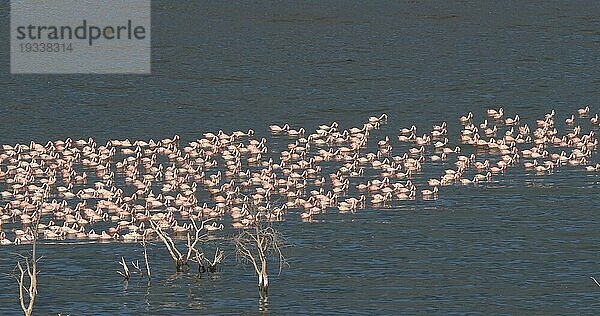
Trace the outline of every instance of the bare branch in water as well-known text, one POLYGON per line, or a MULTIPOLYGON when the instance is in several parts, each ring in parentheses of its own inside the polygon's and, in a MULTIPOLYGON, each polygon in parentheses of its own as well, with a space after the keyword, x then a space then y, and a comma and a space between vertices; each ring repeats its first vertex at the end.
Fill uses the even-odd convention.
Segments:
POLYGON ((19 275, 17 279, 19 287, 19 299, 20 305, 25 315, 27 316, 31 315, 37 295, 37 276, 39 272, 37 265, 41 257, 37 258, 37 247, 39 219, 40 214, 33 218, 34 227, 32 230, 32 248, 31 257, 28 256, 18 255, 23 259, 24 263, 21 261, 18 262, 15 269, 19 269, 19 275), (30 284, 26 287, 26 276, 30 284))
POLYGON ((139 260, 134 261, 136 262, 132 261, 131 263, 132 265, 137 271, 141 276, 143 276, 143 272, 139 265, 139 260))
POLYGON ((211 272, 215 272, 217 268, 218 264, 222 263, 223 260, 225 256, 224 255, 224 251, 220 250, 217 246, 214 257, 212 261, 206 258, 205 259, 208 264, 208 271, 211 272))
POLYGON ((129 268, 126 263, 124 257, 122 257, 121 260, 121 262, 119 263, 122 267, 123 268, 123 272, 119 271, 116 272, 121 275, 124 279, 126 281, 128 281, 130 279, 131 275, 129 268))
MULTIPOLYGON (((164 244, 176 265, 177 272, 189 270, 188 262, 191 260, 202 260, 198 258, 204 257, 202 253, 198 248, 198 243, 206 240, 207 236, 206 234, 202 234, 205 224, 212 220, 210 219, 203 221, 199 225, 191 218, 192 229, 193 235, 187 232, 187 239, 186 243, 187 251, 185 255, 180 251, 177 248, 171 237, 161 228, 160 224, 153 221, 150 221, 152 227, 164 244), (192 242, 192 235, 194 240, 192 242)), ((198 261, 199 265, 200 261, 198 261)))
POLYGON ((593 277, 589 277, 600 287, 600 283, 592 276, 593 277))
POLYGON ((262 217, 258 216, 258 210, 254 205, 248 204, 248 209, 254 210, 255 226, 253 230, 242 231, 239 235, 234 238, 237 254, 245 261, 249 261, 252 265, 258 278, 258 284, 261 295, 268 293, 268 262, 271 258, 279 261, 279 274, 287 264, 285 257, 282 250, 286 245, 286 241, 283 235, 270 225, 264 225, 262 217))
POLYGON ((144 257, 147 273, 149 281, 151 278, 151 273, 148 258, 147 250, 146 235, 144 234, 141 244, 142 244, 144 252, 144 257))

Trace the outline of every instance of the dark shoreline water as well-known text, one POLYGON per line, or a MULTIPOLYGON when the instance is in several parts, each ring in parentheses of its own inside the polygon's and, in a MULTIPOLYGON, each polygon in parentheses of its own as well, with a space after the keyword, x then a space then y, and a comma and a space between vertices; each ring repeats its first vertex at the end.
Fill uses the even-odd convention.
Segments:
MULTIPOLYGON (((8 2, 0 3, 0 40, 7 44, 0 48, 0 144, 94 137, 100 144, 109 139, 158 139, 178 134, 187 141, 199 138, 204 131, 256 129, 257 135, 266 135, 266 125, 289 123, 312 131, 317 125, 337 121, 344 127, 357 126, 370 115, 387 112, 390 121, 378 135, 396 135, 398 128, 416 125, 424 129, 443 120, 449 120, 451 139, 456 139, 458 117, 472 110, 481 122, 486 108, 501 106, 530 122, 554 108, 561 122, 580 106, 590 105, 593 114, 599 112, 600 36, 600 6, 592 0, 569 5, 559 2, 511 3, 511 7, 500 4, 450 3, 381 2, 362 4, 350 1, 292 3, 251 1, 242 4, 196 1, 153 1, 153 75, 141 76, 58 75, 54 76, 8 75, 8 2)), ((589 276, 600 276, 600 235, 594 219, 600 206, 599 176, 565 169, 539 179, 520 169, 503 180, 474 188, 450 188, 441 200, 408 202, 394 209, 366 210, 350 215, 329 214, 310 224, 292 219, 279 224, 295 245, 289 250, 290 268, 273 279, 267 309, 274 314, 597 314, 600 291, 589 276)), ((259 299, 251 269, 242 270, 231 256, 215 278, 197 280, 191 275, 174 276, 168 257, 159 244, 151 250, 156 279, 150 288, 133 280, 126 290, 115 271, 122 253, 140 255, 141 247, 131 244, 98 244, 82 246, 41 246, 44 258, 37 314, 253 314, 259 311, 259 299)), ((0 315, 19 314, 14 281, 2 274, 11 270, 15 262, 13 253, 25 247, 0 247, 0 315)))

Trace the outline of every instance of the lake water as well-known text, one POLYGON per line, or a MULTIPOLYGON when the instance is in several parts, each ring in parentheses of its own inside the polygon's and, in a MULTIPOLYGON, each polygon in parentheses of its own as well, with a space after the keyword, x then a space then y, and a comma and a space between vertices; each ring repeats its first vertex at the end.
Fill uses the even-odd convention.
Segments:
MULTIPOLYGON (((259 137, 266 136, 267 125, 289 123, 312 131, 318 125, 336 120, 344 128, 361 125, 370 115, 388 113, 389 121, 376 135, 396 137, 398 129, 414 124, 424 129, 448 119, 450 140, 457 141, 458 117, 472 110, 478 122, 484 119, 485 108, 501 106, 529 122, 554 109, 561 122, 585 104, 598 114, 600 99, 600 7, 596 1, 561 2, 545 1, 499 3, 390 1, 262 2, 153 1, 152 31, 153 53, 152 76, 78 75, 8 75, 8 3, 0 3, 0 40, 7 44, 0 47, 0 144, 94 137, 100 144, 109 139, 159 139, 178 134, 187 141, 199 138, 204 131, 254 129, 259 137)), ((139 244, 42 245, 42 270, 36 314, 257 314, 260 309, 279 314, 598 314, 600 289, 589 277, 600 277, 600 234, 596 219, 600 204, 600 176, 568 168, 540 178, 518 168, 508 176, 478 187, 451 187, 436 201, 410 201, 388 209, 368 209, 345 215, 329 213, 311 224, 289 219, 277 225, 294 245, 286 251, 290 266, 272 280, 268 302, 260 302, 252 270, 239 265, 231 251, 220 273, 198 279, 194 274, 175 274, 170 259, 159 243, 149 249, 155 277, 151 285, 133 280, 125 287, 116 272, 121 255, 142 260, 139 244)), ((19 314, 17 288, 10 277, 1 274, 0 315, 19 314)), ((27 247, 0 247, 0 272, 10 272, 16 261, 15 253, 27 247)))

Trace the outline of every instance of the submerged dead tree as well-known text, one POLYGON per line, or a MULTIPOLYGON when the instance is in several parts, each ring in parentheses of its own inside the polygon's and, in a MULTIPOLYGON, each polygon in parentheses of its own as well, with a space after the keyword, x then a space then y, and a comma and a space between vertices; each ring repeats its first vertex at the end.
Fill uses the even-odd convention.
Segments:
POLYGON ((147 249, 146 234, 144 234, 143 237, 141 244, 143 248, 144 255, 144 259, 147 272, 148 280, 149 282, 151 279, 151 272, 149 264, 147 249))
POLYGON ((119 271, 116 272, 124 278, 124 281, 128 281, 130 279, 131 275, 130 269, 129 268, 124 258, 125 257, 121 257, 121 261, 119 263, 121 266, 123 270, 123 272, 119 271))
POLYGON ((248 261, 252 264, 258 279, 258 285, 261 295, 266 295, 268 291, 269 282, 268 263, 271 259, 279 262, 279 274, 287 263, 282 250, 286 245, 284 236, 269 224, 262 223, 261 216, 255 216, 256 220, 253 229, 244 230, 233 239, 236 246, 237 253, 243 261, 248 261))
POLYGON ((14 274, 19 286, 19 302, 25 316, 28 316, 32 314, 33 309, 38 293, 38 286, 37 277, 39 273, 38 264, 41 257, 38 258, 37 253, 38 230, 39 216, 34 221, 35 224, 31 234, 32 250, 30 255, 18 255, 24 260, 18 261, 14 271, 18 270, 19 275, 14 274))
MULTIPOLYGON (((122 271, 118 270, 116 271, 119 275, 123 277, 123 281, 127 284, 133 274, 126 261, 123 255, 119 263, 121 267, 122 271)), ((143 248, 143 252, 145 264, 148 280, 148 284, 150 284, 151 278, 151 273, 148 259, 147 246, 146 238, 148 237, 144 234, 142 239, 141 244, 143 248)), ((141 277, 144 277, 144 272, 140 266, 139 260, 131 261, 131 264, 135 270, 132 271, 135 272, 141 277)))
POLYGON ((224 252, 217 247, 215 251, 214 258, 211 260, 205 257, 204 254, 197 253, 196 257, 196 261, 198 264, 198 273, 202 274, 206 272, 216 272, 218 265, 222 263, 225 257, 224 252), (205 266, 204 261, 206 264, 205 266))
POLYGON ((150 221, 152 227, 154 231, 163 242, 165 246, 175 263, 177 272, 186 272, 190 270, 189 265, 189 261, 196 261, 199 265, 203 265, 201 260, 204 258, 204 253, 198 249, 199 243, 206 240, 207 236, 206 234, 202 234, 205 224, 211 220, 206 220, 201 222, 200 226, 191 218, 191 234, 188 230, 187 237, 187 251, 181 252, 177 247, 169 234, 161 228, 160 224, 153 221, 150 221))

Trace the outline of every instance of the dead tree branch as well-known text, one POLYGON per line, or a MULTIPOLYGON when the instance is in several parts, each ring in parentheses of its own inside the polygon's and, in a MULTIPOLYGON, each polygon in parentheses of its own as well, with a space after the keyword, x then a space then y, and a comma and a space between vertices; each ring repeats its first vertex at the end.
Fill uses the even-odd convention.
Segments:
POLYGON ((34 220, 34 227, 32 231, 32 245, 31 260, 28 256, 18 255, 24 259, 24 263, 21 261, 17 262, 16 269, 20 270, 18 278, 16 276, 19 287, 19 299, 20 305, 25 315, 28 316, 32 314, 33 309, 38 292, 37 290, 38 282, 37 278, 39 271, 37 266, 40 259, 37 256, 38 226, 39 224, 39 214, 34 220), (29 285, 25 285, 28 280, 29 285))
POLYGON ((220 250, 217 246, 214 257, 212 261, 206 258, 204 258, 207 263, 208 263, 208 268, 206 269, 210 272, 216 272, 217 268, 218 265, 223 262, 224 256, 224 251, 220 250))
MULTIPOLYGON (((242 231, 239 235, 234 238, 237 254, 241 257, 243 261, 249 261, 252 265, 258 278, 258 285, 261 295, 268 293, 268 285, 269 281, 268 274, 268 261, 271 259, 279 261, 279 274, 287 264, 285 257, 282 250, 286 245, 286 241, 283 235, 270 225, 265 225, 261 219, 255 222, 255 230, 242 231)), ((253 205, 249 207, 257 210, 253 205)))
POLYGON ((116 272, 124 278, 124 281, 128 281, 130 279, 131 275, 131 273, 124 258, 123 256, 119 264, 122 266, 123 272, 119 271, 116 272))
POLYGON ((151 273, 148 258, 147 250, 146 235, 144 234, 141 244, 142 244, 144 252, 144 257, 147 273, 149 281, 151 278, 151 273))
POLYGON ((201 257, 200 254, 201 252, 198 248, 198 243, 205 240, 207 236, 206 234, 202 234, 205 224, 210 221, 210 219, 201 222, 200 226, 192 219, 191 218, 192 228, 191 228, 193 235, 189 232, 187 234, 187 252, 184 254, 177 248, 173 240, 168 233, 163 230, 159 224, 152 221, 150 221, 152 227, 164 244, 176 265, 176 269, 178 272, 189 271, 189 261, 194 259, 193 254, 197 258, 201 257))

